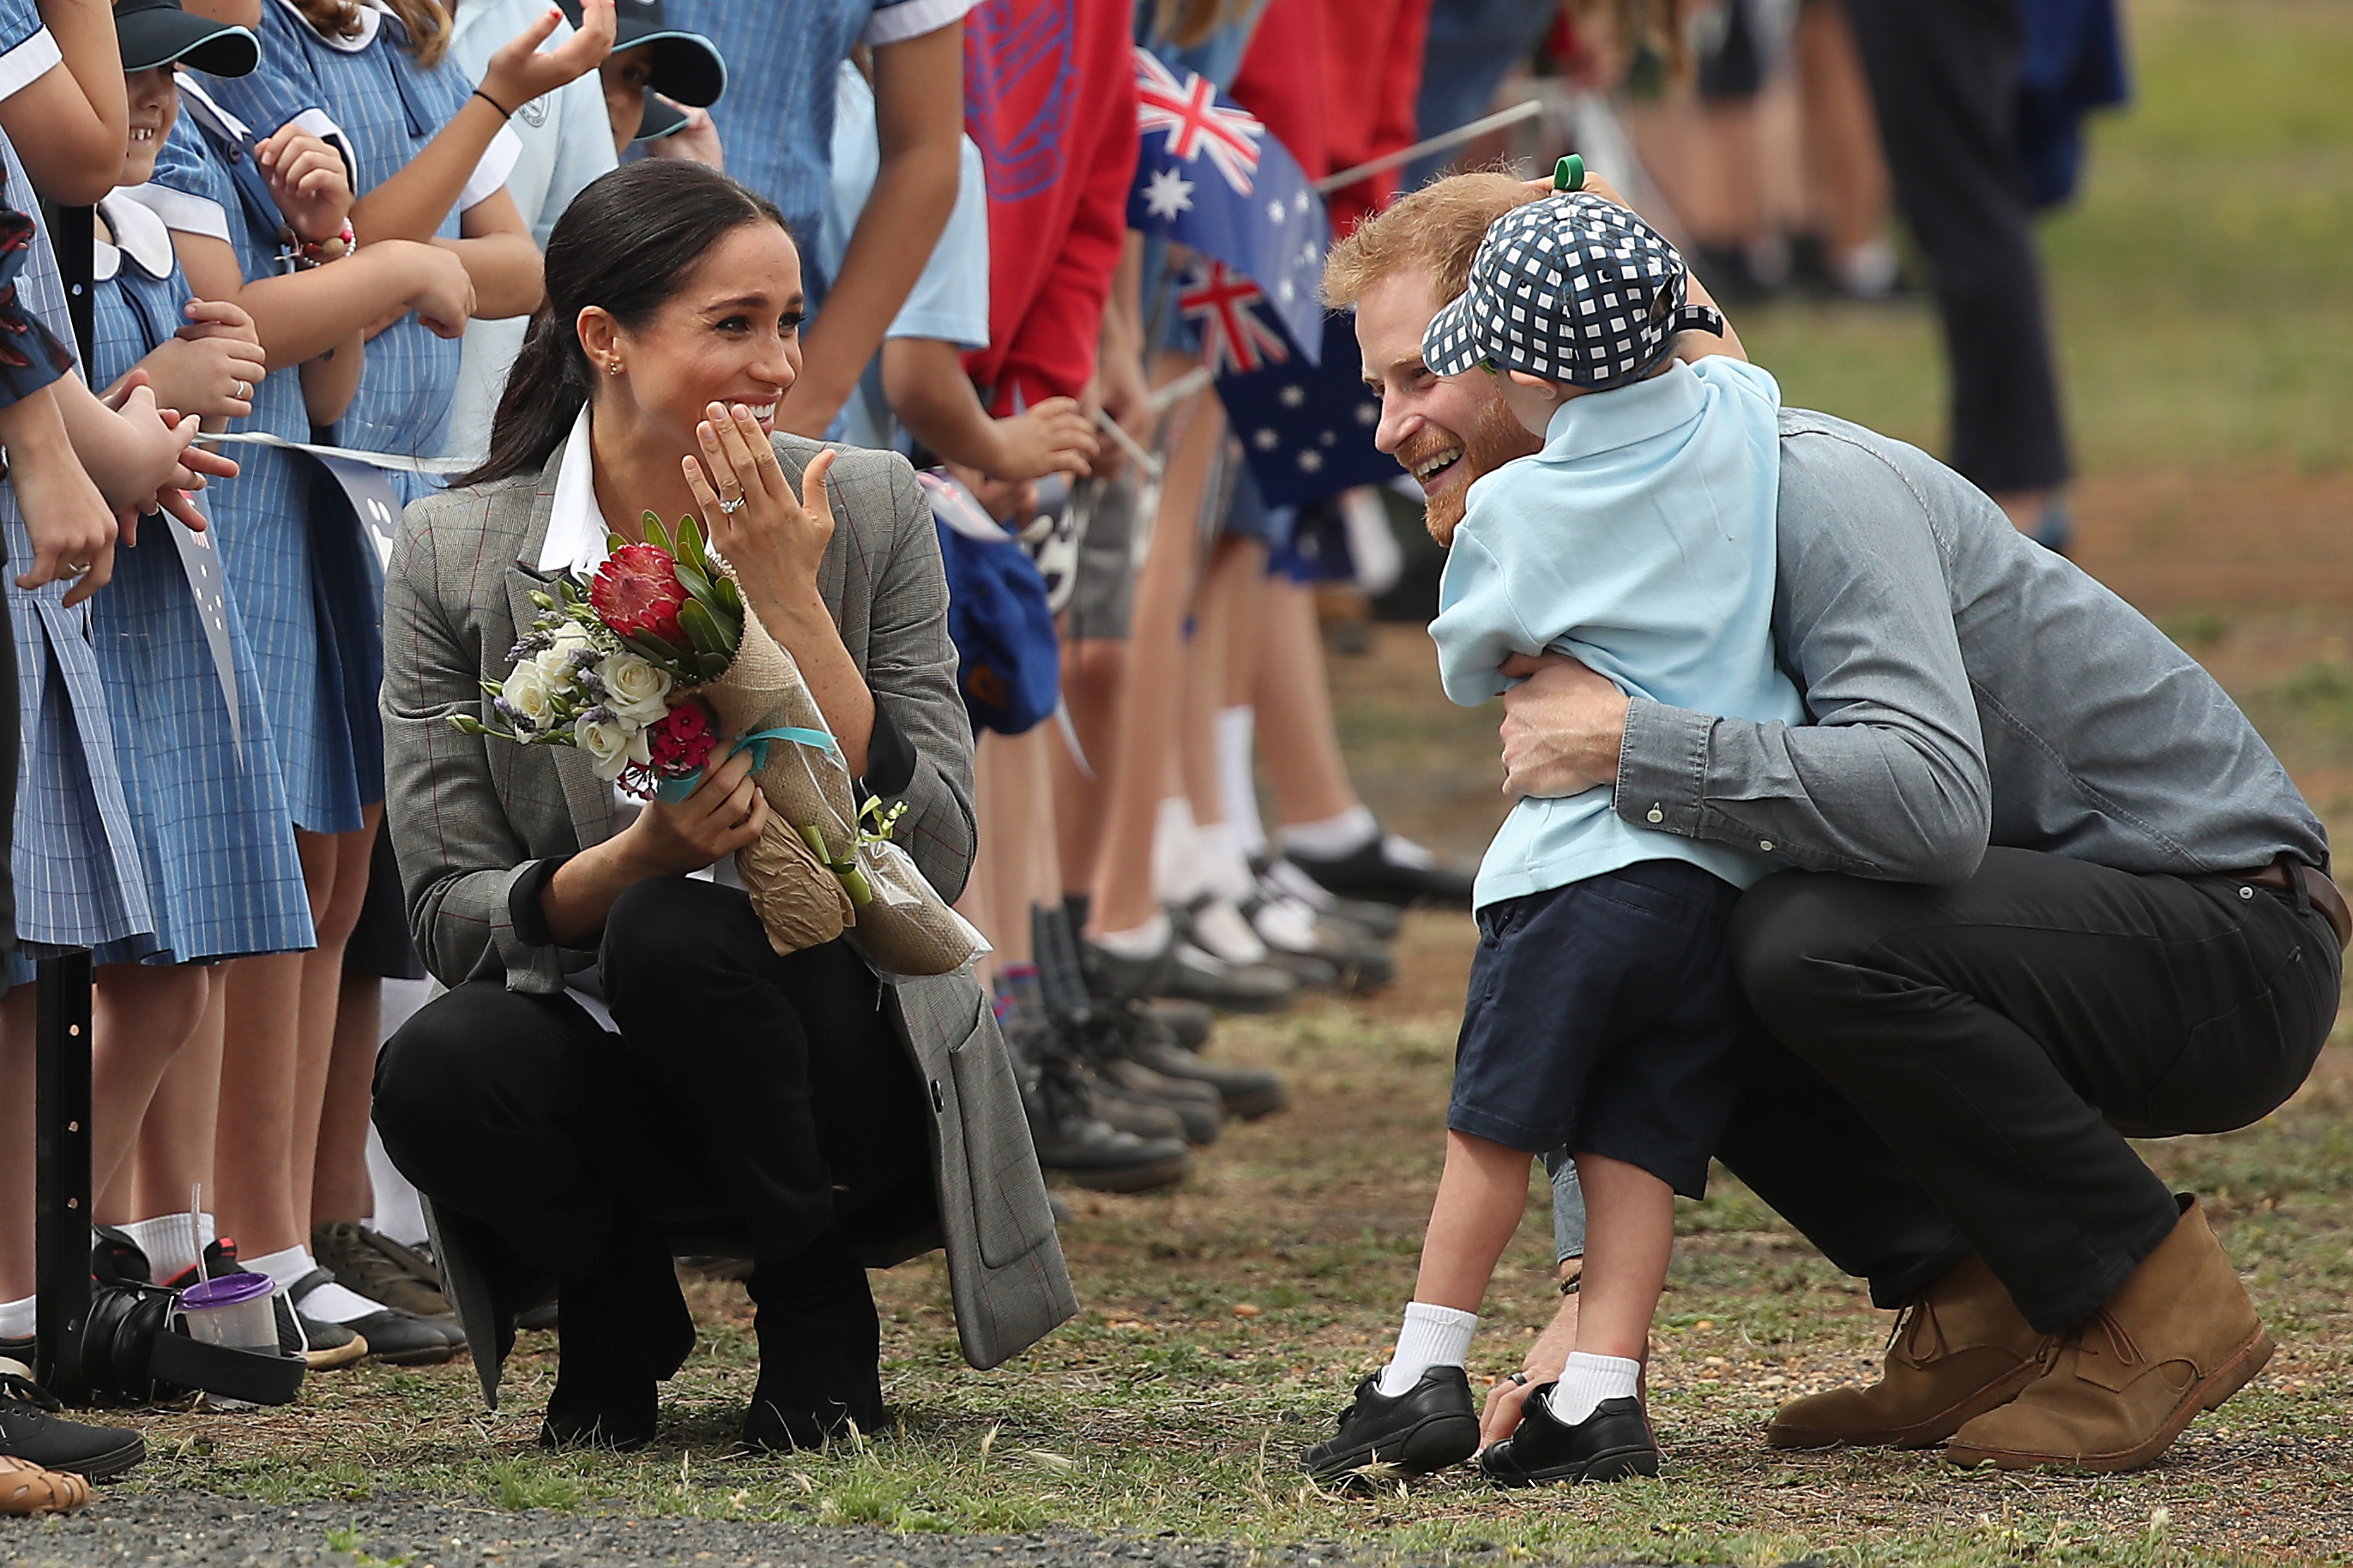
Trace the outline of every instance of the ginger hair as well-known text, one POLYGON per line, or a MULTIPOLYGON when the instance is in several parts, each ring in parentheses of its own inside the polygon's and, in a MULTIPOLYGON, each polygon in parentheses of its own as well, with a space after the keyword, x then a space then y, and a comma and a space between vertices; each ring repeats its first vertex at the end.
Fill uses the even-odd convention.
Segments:
MULTIPOLYGON (((451 26, 448 12, 438 0, 383 0, 384 6, 406 28, 410 51, 420 64, 429 68, 438 63, 447 52, 451 26)), ((293 0, 297 10, 322 35, 345 38, 356 37, 361 30, 361 6, 353 0, 293 0)))
POLYGON ((1407 195, 1382 212, 1367 218, 1332 248, 1325 265, 1321 291, 1326 306, 1337 310, 1350 309, 1377 281, 1406 266, 1419 267, 1428 273, 1440 300, 1451 300, 1465 290, 1473 257, 1489 226, 1513 209, 1543 197, 1513 173, 1484 171, 1446 177, 1407 195))

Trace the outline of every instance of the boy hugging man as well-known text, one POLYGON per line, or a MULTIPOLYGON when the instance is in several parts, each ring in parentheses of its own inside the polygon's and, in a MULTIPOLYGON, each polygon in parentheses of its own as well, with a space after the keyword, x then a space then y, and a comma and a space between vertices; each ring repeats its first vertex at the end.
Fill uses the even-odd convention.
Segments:
MULTIPOLYGON (((1658 1471, 1658 1449, 1641 1401, 1641 1366, 1672 1246, 1673 1194, 1698 1197, 1738 1083, 1743 1032, 1754 1026, 1729 966, 1725 932, 1736 897, 1771 868, 1762 856, 1628 824, 1600 786, 1572 796, 1519 801, 1484 856, 1474 894, 1480 933, 1459 1044, 1443 1173, 1393 1362, 1360 1384, 1335 1436, 1305 1451, 1301 1464, 1318 1479, 1340 1480, 1371 1464, 1418 1475, 1470 1457, 1480 1429, 1463 1367, 1488 1279, 1521 1216, 1534 1152, 1570 1150, 1588 1205, 1588 1231, 1575 1352, 1559 1381, 1532 1393, 1517 1434, 1481 1455, 1481 1470, 1499 1485, 1610 1480, 1658 1471)), ((1432 374, 1496 374, 1505 404, 1544 447, 1477 480, 1451 543, 1432 633, 1448 697, 1473 706, 1504 690, 1506 659, 1552 650, 1576 657, 1630 693, 1685 709, 1790 724, 1803 721, 1800 696, 1776 667, 1769 630, 1775 576, 1778 387, 1748 363, 1672 247, 1634 214, 1594 193, 1580 192, 1539 198, 1494 221, 1477 247, 1466 292, 1433 318, 1421 346, 1432 374)))

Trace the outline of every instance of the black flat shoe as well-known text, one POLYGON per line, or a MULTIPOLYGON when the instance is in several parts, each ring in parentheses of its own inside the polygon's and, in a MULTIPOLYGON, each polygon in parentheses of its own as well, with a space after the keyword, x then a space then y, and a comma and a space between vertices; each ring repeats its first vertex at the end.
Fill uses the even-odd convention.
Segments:
POLYGON ((763 1259, 746 1284, 756 1308, 754 1328, 761 1348, 761 1371, 743 1429, 743 1443, 754 1450, 787 1451, 822 1446, 857 1432, 872 1436, 887 1424, 880 1382, 880 1324, 865 1270, 839 1236, 829 1232, 796 1257, 774 1264, 763 1259))
POLYGON ((1340 1415, 1337 1435, 1303 1451, 1300 1467, 1320 1483, 1353 1479, 1368 1465, 1382 1464, 1405 1476, 1428 1474, 1470 1458, 1478 1449, 1479 1420, 1463 1370, 1458 1367, 1432 1367, 1405 1393, 1392 1398, 1379 1394, 1377 1373, 1359 1383, 1352 1405, 1340 1415))
POLYGON ((1490 1482, 1505 1487, 1618 1481, 1635 1476, 1655 1477, 1659 1473, 1660 1454, 1641 1401, 1630 1396, 1604 1400, 1587 1419, 1572 1426, 1562 1422, 1550 1411, 1549 1397, 1556 1384, 1547 1384, 1533 1391, 1525 1404, 1523 1420, 1513 1436, 1491 1446, 1480 1456, 1480 1471, 1490 1482))
POLYGON ((542 1448, 583 1447, 626 1453, 647 1447, 654 1437, 659 1423, 659 1385, 653 1378, 613 1370, 600 1373, 559 1368, 557 1386, 551 1396, 537 1441, 542 1448))
POLYGON ((85 1424, 64 1419, 58 1401, 16 1370, 17 1363, 11 1359, 0 1373, 0 1454, 26 1460, 48 1469, 78 1473, 92 1482, 112 1479, 139 1463, 146 1454, 142 1436, 132 1430, 85 1424))

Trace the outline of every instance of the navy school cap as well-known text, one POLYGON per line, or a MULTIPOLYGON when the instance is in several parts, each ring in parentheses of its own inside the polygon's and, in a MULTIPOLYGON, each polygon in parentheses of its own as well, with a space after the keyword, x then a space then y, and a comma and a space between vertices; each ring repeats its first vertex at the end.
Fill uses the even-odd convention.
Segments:
POLYGON ((127 72, 157 68, 178 63, 216 77, 237 77, 251 73, 259 65, 259 50, 257 37, 247 28, 222 24, 187 13, 178 0, 118 0, 113 12, 123 70, 127 72))
MULTIPOLYGON (((712 41, 702 34, 667 26, 661 0, 616 0, 617 27, 615 52, 652 44, 648 87, 681 104, 706 108, 723 97, 729 79, 725 62, 712 41)), ((581 21, 581 0, 558 0, 562 10, 575 27, 581 21)))
POLYGON ((1687 304, 1688 272, 1673 247, 1635 214, 1590 192, 1557 194, 1514 208, 1490 226, 1472 260, 1466 292, 1436 313, 1423 337, 1424 363, 1435 374, 1454 376, 1482 363, 1594 390, 1623 384, 1646 374, 1669 352, 1676 332, 1694 329, 1722 333, 1725 319, 1709 306, 1687 304))

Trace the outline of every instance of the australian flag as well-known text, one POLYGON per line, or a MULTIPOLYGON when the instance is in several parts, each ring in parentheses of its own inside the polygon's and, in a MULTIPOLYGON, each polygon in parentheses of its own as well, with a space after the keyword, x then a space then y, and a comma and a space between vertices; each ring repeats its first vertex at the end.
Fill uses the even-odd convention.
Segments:
MULTIPOLYGON (((1219 371, 1216 389, 1267 505, 1302 505, 1360 485, 1386 483, 1400 472, 1394 459, 1377 452, 1373 440, 1379 416, 1378 398, 1361 383, 1353 313, 1321 317, 1316 325, 1317 360, 1311 363, 1285 340, 1283 354, 1262 350, 1256 363, 1219 371)), ((1203 331, 1205 353, 1213 340, 1206 322, 1203 331)))
POLYGON ((1294 349, 1304 344, 1311 358, 1320 351, 1322 310, 1316 294, 1330 230, 1323 204, 1296 162, 1257 119, 1225 98, 1198 74, 1176 70, 1141 47, 1134 55, 1139 91, 1140 158, 1128 207, 1128 226, 1182 244, 1260 290, 1258 308, 1270 311, 1294 349))

